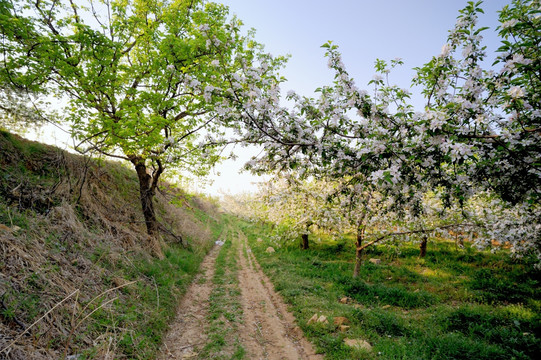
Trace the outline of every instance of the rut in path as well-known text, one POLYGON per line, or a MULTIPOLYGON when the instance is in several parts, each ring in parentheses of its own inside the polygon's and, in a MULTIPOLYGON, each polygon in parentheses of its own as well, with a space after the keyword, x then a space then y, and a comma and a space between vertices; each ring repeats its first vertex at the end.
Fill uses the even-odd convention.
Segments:
POLYGON ((259 266, 247 243, 247 239, 242 232, 234 240, 243 243, 239 248, 240 266, 239 275, 242 297, 241 301, 244 314, 244 326, 240 332, 247 354, 247 359, 289 359, 293 360, 304 359, 323 359, 321 355, 316 355, 312 346, 304 337, 300 328, 295 325, 295 318, 287 309, 286 305, 281 298, 274 290, 272 285, 259 266))
POLYGON ((204 346, 208 338, 205 331, 206 327, 208 308, 209 304, 208 299, 212 289, 212 284, 211 280, 215 271, 215 264, 216 258, 220 250, 220 246, 215 246, 205 258, 201 264, 201 273, 197 275, 188 289, 178 308, 176 318, 174 322, 171 326, 163 345, 162 354, 159 358, 163 360, 176 359, 183 359, 194 358, 197 354, 194 349, 204 346))
MULTIPOLYGON (((274 290, 272 285, 261 269, 249 247, 245 235, 239 231, 238 236, 231 236, 236 253, 229 254, 237 257, 238 271, 238 280, 241 290, 239 301, 242 306, 242 324, 234 328, 242 343, 245 353, 244 359, 255 360, 263 359, 274 360, 308 360, 323 359, 322 355, 316 355, 312 346, 304 337, 299 327, 295 325, 295 319, 281 298, 274 290)), ((209 297, 213 290, 212 278, 215 272, 215 260, 222 248, 216 245, 202 263, 203 272, 192 283, 179 307, 177 317, 170 330, 164 343, 161 359, 200 359, 199 349, 203 349, 209 341, 208 331, 210 326, 208 321, 209 297)), ((220 354, 215 354, 219 358, 230 358, 232 354, 226 354, 229 350, 223 348, 220 354)))

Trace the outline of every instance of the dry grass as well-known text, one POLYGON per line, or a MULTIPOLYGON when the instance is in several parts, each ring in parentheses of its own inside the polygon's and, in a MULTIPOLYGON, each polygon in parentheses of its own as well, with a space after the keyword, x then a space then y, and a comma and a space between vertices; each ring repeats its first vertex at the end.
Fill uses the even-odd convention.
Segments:
MULTIPOLYGON (((183 239, 183 243, 197 251, 207 253, 212 242, 211 241, 213 236, 209 222, 204 223, 194 212, 194 208, 203 212, 207 217, 213 221, 218 221, 218 209, 215 204, 195 197, 189 197, 180 190, 170 186, 164 186, 158 194, 157 198, 159 199, 162 220, 162 224, 169 230, 174 229, 178 229, 178 235, 183 239)), ((164 237, 173 242, 178 240, 164 232, 164 237)))
MULTIPOLYGON (((101 358, 124 358, 116 353, 119 340, 131 331, 110 325, 106 331, 96 332, 91 318, 79 323, 76 335, 70 335, 73 329, 73 312, 77 313, 93 298, 111 288, 129 282, 117 268, 134 266, 131 259, 137 257, 141 258, 163 257, 164 242, 172 242, 175 238, 166 232, 158 240, 147 237, 138 199, 137 179, 134 173, 120 164, 102 162, 66 153, 52 147, 26 141, 11 134, 0 133, 0 223, 10 229, 21 227, 18 231, 0 231, 0 350, 4 348, 26 330, 26 334, 15 341, 0 357, 8 359, 43 359, 60 358, 66 344, 70 343, 68 354, 89 348, 95 348, 94 357, 101 358), (76 290, 78 297, 69 298, 44 317, 29 330, 29 325, 76 290)), ((180 208, 170 202, 171 198, 179 196, 180 192, 169 187, 167 195, 157 195, 157 204, 164 227, 188 240, 194 248, 208 249, 212 234, 207 224, 202 224, 188 207, 180 208)), ((137 295, 129 290, 115 289, 100 298, 101 304, 109 303, 99 310, 114 318, 113 298, 120 301, 137 295)), ((153 279, 142 275, 140 281, 154 287, 153 279)))

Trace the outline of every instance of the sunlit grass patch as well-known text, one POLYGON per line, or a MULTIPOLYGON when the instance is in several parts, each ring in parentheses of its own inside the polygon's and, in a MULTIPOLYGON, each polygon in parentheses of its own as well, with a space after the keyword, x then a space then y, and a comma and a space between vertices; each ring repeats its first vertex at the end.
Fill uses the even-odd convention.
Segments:
POLYGON ((518 262, 503 253, 478 252, 467 243, 463 250, 450 241, 430 241, 427 256, 419 259, 418 243, 406 243, 398 249, 394 246, 378 246, 367 251, 365 259, 376 258, 382 261, 378 265, 365 261, 358 279, 352 278, 354 259, 353 238, 313 242, 309 250, 300 250, 295 242, 285 243, 273 255, 263 251, 271 244, 265 237, 266 230, 251 224, 244 224, 244 230, 248 237, 253 251, 261 265, 292 309, 300 326, 307 336, 328 359, 535 359, 541 348, 539 273, 528 259, 518 262), (366 340, 372 347, 370 351, 353 349, 343 344, 346 338, 366 340), (328 316, 329 324, 308 324, 308 320, 315 314, 328 316), (342 332, 333 322, 334 317, 347 317, 349 328, 342 332), (347 303, 339 303, 346 297, 347 303), (265 241, 256 242, 258 237, 265 241))

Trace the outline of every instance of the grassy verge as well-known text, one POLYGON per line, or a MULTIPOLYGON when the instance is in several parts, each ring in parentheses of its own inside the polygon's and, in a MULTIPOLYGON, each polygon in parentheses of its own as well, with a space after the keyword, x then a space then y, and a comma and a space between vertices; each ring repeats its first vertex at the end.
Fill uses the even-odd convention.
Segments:
POLYGON ((352 239, 311 243, 311 250, 299 250, 297 243, 283 246, 273 255, 264 251, 270 244, 263 235, 270 230, 244 223, 243 229, 249 238, 252 249, 263 269, 289 304, 305 334, 330 359, 534 359, 541 351, 541 295, 539 291, 540 272, 533 269, 532 262, 515 263, 504 254, 493 254, 475 251, 467 246, 464 250, 456 249, 451 242, 431 241, 428 256, 419 260, 417 245, 407 244, 398 251, 395 247, 382 245, 370 250, 366 257, 381 259, 381 264, 364 263, 359 279, 352 278, 354 252, 352 239), (371 350, 350 348, 343 343, 345 338, 366 340, 371 346, 371 350), (350 328, 342 333, 333 323, 333 317, 348 318, 350 328), (316 313, 328 316, 330 324, 308 324, 308 320, 316 313), (345 305, 338 300, 349 297, 345 305))
MULTIPOLYGON (((198 269, 203 256, 178 246, 172 246, 165 250, 165 255, 164 259, 158 259, 141 256, 136 256, 132 259, 126 258, 118 261, 114 264, 107 264, 101 261, 101 265, 110 271, 105 281, 111 289, 120 284, 135 281, 135 283, 122 288, 123 295, 116 300, 111 308, 95 313, 92 317, 92 332, 109 335, 116 347, 115 352, 124 358, 135 359, 154 359, 161 345, 169 323, 174 319, 178 302, 191 282, 198 269)), ((94 347, 86 351, 87 358, 93 358, 104 349, 94 347)))
POLYGON ((229 227, 226 235, 221 239, 226 241, 221 248, 220 252, 216 260, 216 270, 212 281, 214 286, 209 299, 210 303, 208 318, 209 324, 208 334, 210 338, 198 357, 202 359, 241 359, 245 356, 245 351, 240 342, 240 340, 236 334, 238 328, 242 322, 242 307, 240 301, 240 290, 238 280, 238 268, 237 263, 238 245, 233 242, 233 237, 237 235, 231 227, 229 227))
POLYGON ((212 203, 187 194, 164 183, 156 197, 157 216, 167 230, 181 237, 192 246, 185 248, 179 243, 179 237, 164 231, 160 240, 147 238, 140 206, 137 177, 133 171, 119 164, 85 158, 64 152, 56 148, 29 141, 0 130, 0 251, 3 255, 0 259, 0 350, 9 347, 0 357, 20 359, 61 359, 66 354, 79 358, 154 359, 168 324, 174 318, 177 303, 198 270, 200 262, 222 229, 223 224, 212 203))
MULTIPOLYGON (((140 250, 123 253, 119 249, 104 243, 91 247, 85 247, 78 243, 66 243, 63 233, 49 232, 39 250, 46 256, 42 258, 33 256, 33 260, 39 265, 39 272, 26 267, 20 271, 21 281, 14 277, 7 277, 13 284, 2 289, 1 298, 0 321, 19 332, 40 317, 73 290, 80 289, 76 296, 69 298, 64 305, 51 313, 50 319, 46 318, 32 328, 31 339, 62 355, 67 347, 67 355, 78 355, 80 359, 102 358, 106 354, 115 354, 115 359, 154 359, 160 347, 169 323, 174 319, 177 304, 194 277, 205 254, 199 249, 188 249, 174 243, 164 247, 162 259, 140 250), (52 326, 64 330, 57 333, 52 326)), ((11 211, 13 220, 22 226, 28 219, 17 211, 11 211)), ((11 266, 9 258, 0 262, 0 268, 5 269, 11 266)), ((222 225, 217 223, 210 226, 215 234, 222 225)), ((31 239, 25 239, 29 246, 37 244, 31 239)), ((28 227, 37 226, 30 219, 28 227)), ((97 238, 104 235, 99 233, 93 234, 97 238)))

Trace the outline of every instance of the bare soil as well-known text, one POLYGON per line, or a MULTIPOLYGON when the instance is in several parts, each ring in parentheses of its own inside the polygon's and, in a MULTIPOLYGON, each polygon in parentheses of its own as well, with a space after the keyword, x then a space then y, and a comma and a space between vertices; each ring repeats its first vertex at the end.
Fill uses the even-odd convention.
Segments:
POLYGON ((295 318, 288 310, 286 305, 281 297, 274 289, 270 281, 262 271, 247 243, 246 237, 242 233, 235 239, 243 244, 239 248, 240 265, 239 280, 241 285, 242 303, 244 313, 245 325, 240 331, 240 335, 244 343, 248 359, 289 359, 293 360, 302 359, 324 359, 321 355, 316 354, 311 344, 305 339, 301 330, 295 323, 295 318))
MULTIPOLYGON (((239 279, 244 326, 238 326, 239 337, 245 350, 245 359, 263 359, 276 360, 289 359, 294 360, 305 359, 310 360, 323 359, 323 355, 317 355, 312 345, 305 339, 301 330, 295 323, 295 318, 287 309, 286 305, 260 267, 250 249, 244 234, 240 233, 233 240, 238 250, 239 279)), ((197 349, 203 347, 208 340, 205 330, 208 326, 207 318, 209 303, 208 299, 213 285, 211 280, 215 270, 215 260, 220 249, 216 246, 202 263, 203 271, 200 278, 196 278, 188 290, 179 308, 178 315, 165 341, 161 359, 194 359, 198 357, 197 349)))

